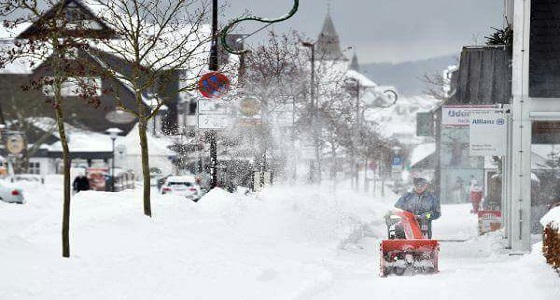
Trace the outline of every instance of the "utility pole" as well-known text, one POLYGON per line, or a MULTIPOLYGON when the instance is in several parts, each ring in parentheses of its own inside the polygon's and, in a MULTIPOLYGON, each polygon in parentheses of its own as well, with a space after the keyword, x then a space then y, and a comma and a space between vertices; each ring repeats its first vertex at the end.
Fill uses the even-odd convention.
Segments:
MULTIPOLYGON (((212 22, 211 33, 212 37, 210 53, 209 66, 209 71, 218 71, 218 0, 212 0, 212 22)), ((217 145, 216 136, 217 134, 215 130, 209 130, 210 146, 210 162, 211 182, 210 189, 216 188, 217 184, 217 145)))

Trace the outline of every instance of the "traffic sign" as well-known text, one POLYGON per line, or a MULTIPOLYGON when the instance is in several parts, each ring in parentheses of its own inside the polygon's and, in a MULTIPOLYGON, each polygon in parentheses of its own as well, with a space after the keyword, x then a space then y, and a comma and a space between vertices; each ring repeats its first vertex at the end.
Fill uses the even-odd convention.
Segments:
POLYGON ((395 172, 399 172, 403 170, 403 158, 399 156, 394 156, 392 162, 392 171, 395 172))
POLYGON ((230 85, 230 81, 224 74, 217 72, 210 72, 205 74, 199 79, 198 84, 198 88, 200 92, 204 97, 209 98, 219 98, 227 93, 229 89, 230 85))
POLYGON ((198 128, 201 129, 223 129, 228 127, 231 126, 231 117, 228 115, 199 115, 198 118, 198 128))
POLYGON ((201 99, 199 100, 198 101, 198 113, 202 115, 224 115, 229 113, 230 106, 231 105, 221 99, 210 100, 206 99, 201 99))

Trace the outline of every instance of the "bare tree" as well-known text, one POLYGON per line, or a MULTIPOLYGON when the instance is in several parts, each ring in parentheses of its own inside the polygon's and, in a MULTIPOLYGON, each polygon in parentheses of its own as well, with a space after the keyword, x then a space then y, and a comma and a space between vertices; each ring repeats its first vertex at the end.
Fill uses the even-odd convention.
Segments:
POLYGON ((441 72, 435 72, 431 73, 427 73, 423 74, 421 79, 425 84, 424 94, 431 96, 439 100, 446 100, 445 94, 443 89, 444 83, 444 78, 441 72))
MULTIPOLYGON (((0 59, 0 67, 15 63, 25 64, 31 68, 35 67, 34 75, 22 88, 28 91, 34 90, 45 92, 47 100, 54 110, 58 133, 62 145, 64 182, 63 191, 62 257, 70 257, 69 233, 70 227, 70 159, 68 143, 65 130, 63 108, 66 104, 62 92, 64 84, 70 79, 80 75, 82 69, 73 60, 69 58, 72 51, 84 36, 83 28, 69 26, 71 21, 65 13, 65 7, 66 1, 59 2, 45 1, 21 1, 11 0, 0 3, 1 16, 7 18, 4 22, 4 26, 9 29, 14 29, 26 22, 34 22, 33 25, 17 36, 13 43, 3 45, 4 50, 0 59)), ((92 102, 96 101, 90 92, 91 90, 82 81, 76 88, 81 97, 92 102)))
MULTIPOLYGON (((210 35, 209 27, 203 26, 207 12, 207 7, 194 0, 161 1, 141 0, 116 0, 112 1, 92 0, 95 4, 96 15, 115 31, 119 39, 99 39, 98 43, 89 47, 88 52, 96 60, 99 72, 110 78, 115 79, 117 83, 110 91, 115 97, 117 108, 133 115, 138 119, 143 179, 143 197, 144 215, 152 216, 150 197, 149 154, 147 138, 148 121, 155 117, 164 104, 168 104, 179 94, 196 88, 196 80, 207 63, 210 35), (134 95, 134 104, 128 105, 123 101, 118 91, 122 84, 134 95)), ((175 131, 171 126, 166 130, 175 131)))
MULTIPOLYGON (((366 138, 360 138, 361 134, 357 127, 361 117, 356 115, 356 108, 354 98, 345 86, 347 62, 341 57, 337 59, 322 57, 315 57, 314 66, 315 87, 310 85, 311 71, 311 53, 302 47, 303 36, 296 32, 285 35, 280 35, 270 32, 268 41, 255 48, 247 59, 247 79, 244 87, 247 92, 259 100, 263 122, 262 141, 273 141, 269 126, 276 125, 268 122, 269 116, 279 107, 286 105, 286 101, 294 101, 294 123, 297 129, 292 132, 292 140, 298 139, 302 141, 317 141, 316 149, 320 154, 327 146, 332 153, 331 176, 336 176, 337 151, 347 151, 351 153, 358 153, 364 144, 368 142, 366 138), (316 100, 312 102, 310 95, 313 88, 316 100)), ((261 147, 260 154, 275 146, 269 142, 261 147)), ((322 169, 320 159, 313 168, 322 169)), ((371 136, 372 132, 364 130, 371 136)))
MULTIPOLYGON (((280 110, 285 110, 289 105, 294 113, 303 111, 300 102, 305 93, 306 83, 305 79, 308 72, 305 68, 305 57, 298 46, 301 37, 297 32, 293 31, 287 34, 279 35, 273 31, 269 31, 267 40, 262 44, 256 47, 246 58, 247 73, 242 87, 248 96, 256 98, 260 107, 261 122, 257 131, 261 143, 259 153, 255 155, 261 171, 267 170, 267 153, 275 147, 272 136, 272 127, 281 125, 272 123, 271 117, 280 110)), ((295 134, 295 127, 292 125, 292 140, 295 134)))

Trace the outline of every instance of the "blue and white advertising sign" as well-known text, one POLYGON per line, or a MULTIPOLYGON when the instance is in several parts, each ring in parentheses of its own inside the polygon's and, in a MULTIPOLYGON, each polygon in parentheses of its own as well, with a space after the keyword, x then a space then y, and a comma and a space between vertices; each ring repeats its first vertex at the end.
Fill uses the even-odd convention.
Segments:
POLYGON ((502 156, 506 155, 507 143, 507 125, 508 127, 507 116, 503 110, 497 109, 493 110, 471 112, 469 130, 470 135, 469 150, 470 156, 502 156))
POLYGON ((471 112, 484 110, 484 111, 496 109, 496 106, 492 105, 448 105, 442 107, 442 126, 469 126, 470 122, 470 116, 471 112))

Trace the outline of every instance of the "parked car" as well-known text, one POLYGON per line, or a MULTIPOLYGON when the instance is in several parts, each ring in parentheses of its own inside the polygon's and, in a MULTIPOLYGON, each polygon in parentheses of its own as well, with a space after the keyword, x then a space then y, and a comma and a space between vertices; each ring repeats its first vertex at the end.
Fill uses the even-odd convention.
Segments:
POLYGON ((173 175, 168 175, 157 179, 156 182, 157 180, 157 187, 160 191, 162 187, 166 181, 168 177, 169 177, 173 175))
POLYGON ((161 188, 161 194, 173 194, 183 196, 194 201, 198 201, 202 195, 201 189, 193 176, 168 176, 165 181, 161 188))
POLYGON ((14 203, 24 204, 25 203, 25 199, 23 195, 23 190, 8 183, 0 182, 0 200, 5 202, 14 203))

